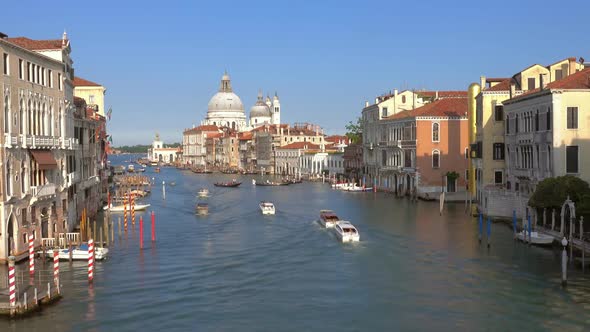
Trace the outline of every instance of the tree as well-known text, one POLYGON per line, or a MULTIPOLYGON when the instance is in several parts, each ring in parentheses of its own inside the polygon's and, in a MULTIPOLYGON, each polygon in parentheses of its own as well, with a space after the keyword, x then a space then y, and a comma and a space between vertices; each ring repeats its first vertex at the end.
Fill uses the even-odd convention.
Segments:
POLYGON ((590 215, 590 185, 582 179, 569 175, 552 178, 545 179, 538 184, 535 191, 529 200, 528 204, 533 207, 538 208, 560 208, 568 196, 575 203, 577 214, 586 216, 590 215))
POLYGON ((347 131, 346 136, 350 139, 351 143, 355 144, 361 142, 362 138, 362 121, 360 117, 358 117, 356 123, 353 123, 351 120, 345 127, 347 131))

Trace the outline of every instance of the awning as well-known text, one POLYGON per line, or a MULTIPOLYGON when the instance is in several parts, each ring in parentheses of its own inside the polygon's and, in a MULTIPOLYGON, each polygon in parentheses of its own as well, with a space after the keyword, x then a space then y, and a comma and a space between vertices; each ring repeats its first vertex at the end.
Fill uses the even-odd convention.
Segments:
POLYGON ((42 170, 56 169, 57 167, 57 163, 51 151, 47 150, 30 150, 31 153, 36 161, 39 165, 39 169, 42 170))

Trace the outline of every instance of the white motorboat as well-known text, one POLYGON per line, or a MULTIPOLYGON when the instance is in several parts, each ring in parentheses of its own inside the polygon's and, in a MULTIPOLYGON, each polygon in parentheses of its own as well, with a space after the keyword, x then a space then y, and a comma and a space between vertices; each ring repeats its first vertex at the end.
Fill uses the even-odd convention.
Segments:
POLYGON ((135 171, 134 165, 130 164, 130 166, 129 164, 127 170, 130 174, 131 173, 135 171))
MULTIPOLYGON (((88 260, 88 244, 84 243, 84 244, 72 248, 72 260, 88 260)), ((102 260, 107 258, 109 252, 108 248, 100 248, 95 245, 94 249, 95 255, 95 260, 102 260)), ((58 256, 59 260, 70 260, 70 253, 69 249, 58 249, 58 256)), ((49 249, 45 251, 47 257, 53 258, 54 254, 54 250, 49 249)))
POLYGON ((209 190, 207 188, 203 188, 198 191, 198 197, 208 197, 209 195, 209 190))
POLYGON ((361 239, 359 233, 355 227, 350 222, 346 221, 338 221, 334 227, 334 231, 341 242, 357 242, 361 239))
POLYGON ((259 205, 260 208, 263 215, 274 215, 275 213, 275 207, 273 203, 265 201, 262 201, 259 205))
POLYGON ((320 218, 319 220, 320 224, 326 228, 333 228, 340 219, 339 218, 332 210, 320 210, 320 218))
POLYGON ((351 183, 334 183, 330 186, 334 189, 342 189, 353 186, 355 184, 351 183))
POLYGON ((207 215, 208 213, 208 204, 204 203, 198 203, 196 207, 196 211, 198 215, 207 215))
POLYGON ((342 190, 349 192, 368 192, 373 191, 373 188, 371 187, 366 188, 366 187, 354 185, 352 186, 350 186, 342 188, 342 190))
MULTIPOLYGON (((113 204, 110 204, 110 211, 113 212, 124 212, 124 205, 118 205, 114 206, 113 204)), ((150 208, 150 204, 137 204, 133 207, 135 211, 141 211, 146 210, 149 206, 150 208)), ((103 210, 108 210, 109 206, 108 205, 104 207, 103 206, 103 210)), ((130 207, 131 206, 127 205, 127 211, 130 211, 130 207)))
POLYGON ((539 233, 535 231, 531 232, 529 240, 529 234, 524 230, 517 234, 517 238, 522 241, 525 242, 529 242, 529 241, 533 244, 538 245, 549 245, 553 243, 554 239, 553 237, 545 234, 539 233))

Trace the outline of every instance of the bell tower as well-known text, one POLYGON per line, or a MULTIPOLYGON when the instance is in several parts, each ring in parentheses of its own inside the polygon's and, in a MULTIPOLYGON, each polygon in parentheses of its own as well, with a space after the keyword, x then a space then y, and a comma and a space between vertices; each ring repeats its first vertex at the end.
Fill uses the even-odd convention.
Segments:
POLYGON ((272 117, 272 124, 280 124, 280 114, 281 108, 279 98, 276 92, 273 98, 271 109, 272 117))

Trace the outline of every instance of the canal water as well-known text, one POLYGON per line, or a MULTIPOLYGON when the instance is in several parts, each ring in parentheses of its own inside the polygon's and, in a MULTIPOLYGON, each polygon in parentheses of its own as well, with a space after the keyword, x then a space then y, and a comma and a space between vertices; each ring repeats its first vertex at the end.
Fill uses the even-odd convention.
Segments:
POLYGON ((95 283, 89 288, 85 263, 60 264, 64 298, 59 303, 25 319, 12 321, 0 320, 0 331, 124 331, 153 330, 180 331, 305 331, 476 330, 581 331, 590 327, 590 274, 571 269, 567 290, 560 287, 560 251, 516 244, 507 225, 495 224, 492 228, 492 244, 490 250, 477 242, 477 222, 465 215, 463 204, 448 205, 442 217, 438 214, 438 203, 422 202, 414 203, 382 193, 346 193, 332 190, 327 184, 307 182, 285 187, 254 187, 250 178, 233 175, 201 175, 166 167, 158 174, 149 168, 145 175, 154 177, 157 184, 147 200, 156 213, 157 241, 151 244, 147 222, 144 249, 139 251, 138 225, 120 238, 116 235, 109 260, 96 264, 95 283), (341 244, 331 232, 321 228, 316 221, 320 209, 331 209, 357 226, 362 240, 357 244, 341 244), (196 192, 204 187, 211 189, 209 216, 195 216, 196 192), (257 208, 262 199, 276 203, 276 216, 262 216, 257 208), (243 184, 235 189, 213 187, 213 181, 243 179, 243 184), (166 186, 166 198, 162 194, 162 181, 176 186, 166 186))

